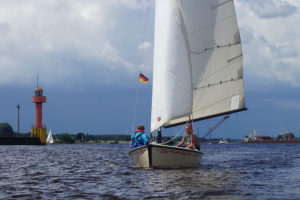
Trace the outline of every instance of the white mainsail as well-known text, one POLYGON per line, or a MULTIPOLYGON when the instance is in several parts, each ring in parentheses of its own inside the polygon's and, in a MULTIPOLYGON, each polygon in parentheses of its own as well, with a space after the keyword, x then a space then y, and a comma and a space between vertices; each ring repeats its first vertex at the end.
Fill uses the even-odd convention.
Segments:
POLYGON ((243 69, 242 51, 240 38, 233 0, 156 0, 154 59, 151 125, 151 132, 164 125, 172 125, 182 123, 187 121, 190 114, 194 120, 243 110, 245 106, 243 82, 243 69))
POLYGON ((53 138, 51 128, 50 130, 47 137, 46 142, 48 144, 52 144, 53 142, 53 138))

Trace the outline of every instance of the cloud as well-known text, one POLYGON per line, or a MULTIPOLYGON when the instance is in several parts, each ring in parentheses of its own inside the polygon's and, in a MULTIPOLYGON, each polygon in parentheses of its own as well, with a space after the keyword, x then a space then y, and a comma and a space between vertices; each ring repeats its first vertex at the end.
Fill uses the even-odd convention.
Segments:
POLYGON ((293 14, 297 11, 297 7, 294 6, 287 1, 281 0, 264 0, 262 1, 253 1, 249 2, 250 7, 251 9, 258 17, 263 18, 267 18, 286 17, 293 14))
POLYGON ((295 50, 293 45, 288 42, 282 43, 276 43, 268 41, 264 36, 260 36, 254 40, 252 44, 246 44, 244 53, 245 61, 245 67, 252 68, 245 71, 251 72, 245 76, 252 76, 262 84, 266 84, 268 82, 279 82, 295 87, 300 87, 300 82, 298 78, 300 75, 300 64, 298 60, 298 54, 295 50))
POLYGON ((0 35, 4 35, 9 33, 10 32, 10 28, 11 28, 9 24, 7 23, 0 23, 0 35))
POLYGON ((277 43, 272 43, 269 41, 263 36, 259 36, 259 38, 264 45, 269 48, 269 49, 274 55, 272 56, 277 56, 281 58, 290 57, 290 58, 297 57, 298 55, 297 51, 294 48, 293 44, 289 43, 291 42, 277 43))
POLYGON ((118 79, 121 76, 128 79, 133 76, 138 69, 138 59, 140 55, 138 49, 143 33, 144 24, 143 18, 147 7, 152 5, 145 0, 142 1, 138 0, 127 1, 123 0, 103 0, 99 1, 91 0, 62 1, 58 0, 40 0, 24 1, 12 0, 1 2, 0 13, 0 85, 21 83, 32 84, 35 80, 36 74, 40 74, 41 80, 45 83, 54 86, 64 84, 74 88, 80 85, 97 84, 102 85, 119 83, 118 79))
POLYGON ((134 10, 141 9, 145 9, 148 5, 149 7, 149 1, 145 0, 129 0, 131 1, 125 0, 119 0, 121 1, 113 0, 117 3, 119 3, 119 2, 125 6, 131 9, 136 9, 134 10))
POLYGON ((300 3, 290 0, 264 1, 254 0, 250 2, 243 0, 237 0, 236 3, 237 16, 242 40, 244 63, 244 77, 249 80, 248 85, 254 85, 255 89, 263 90, 266 85, 270 86, 273 85, 283 84, 294 87, 300 87, 300 79, 298 79, 300 72, 300 59, 299 55, 300 47, 300 40, 299 36, 300 32, 300 28, 296 25, 300 19, 300 14, 291 10, 300 8, 300 3), (261 8, 266 8, 266 12, 270 16, 269 8, 271 4, 275 14, 273 18, 264 18, 268 15, 263 15, 261 8), (288 7, 291 7, 290 14, 283 14, 284 12, 288 7), (279 12, 280 8, 283 12, 279 12))
MULTIPOLYGON (((11 0, 1 2, 0 13, 0 85, 11 84, 34 84, 36 75, 40 73, 41 81, 54 87, 64 84, 71 88, 85 87, 92 84, 100 86, 104 85, 121 84, 125 87, 135 85, 132 81, 141 67, 149 77, 152 71, 153 57, 152 48, 153 50, 154 8, 153 1, 141 0, 98 0, 76 0, 72 1, 50 0, 37 0, 25 1, 11 0), (125 80, 126 84, 120 83, 120 77, 125 80), (145 22, 149 23, 150 27, 145 28, 145 22), (147 30, 145 39, 143 32, 147 30), (144 17, 149 14, 148 19, 144 17)), ((300 46, 300 28, 294 24, 299 24, 300 14, 294 10, 300 8, 300 3, 290 0, 265 1, 257 0, 250 1, 242 0, 235 0, 243 48, 245 76, 256 82, 270 83, 281 82, 295 87, 300 87, 300 81, 298 77, 300 73, 300 60, 299 56, 300 46)))
POLYGON ((152 48, 152 44, 148 41, 144 41, 146 42, 141 43, 138 48, 140 50, 144 50, 152 48))

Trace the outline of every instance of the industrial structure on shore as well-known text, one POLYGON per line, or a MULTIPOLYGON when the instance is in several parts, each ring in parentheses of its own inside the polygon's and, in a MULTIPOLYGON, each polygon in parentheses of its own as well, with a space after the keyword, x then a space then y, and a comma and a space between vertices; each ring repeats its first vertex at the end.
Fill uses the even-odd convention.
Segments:
POLYGON ((254 129, 254 132, 252 134, 250 133, 243 138, 241 139, 241 143, 300 143, 300 139, 295 138, 294 134, 292 133, 288 133, 286 129, 285 129, 275 138, 271 136, 263 135, 258 135, 254 129))
POLYGON ((11 135, 10 137, 9 135, 5 136, 1 136, 0 141, 0 145, 44 145, 46 144, 47 134, 46 126, 42 124, 42 104, 46 102, 46 96, 43 96, 43 89, 37 85, 35 89, 35 96, 32 96, 32 102, 35 103, 35 125, 32 125, 31 129, 31 133, 30 136, 20 136, 19 125, 19 110, 20 106, 19 104, 17 105, 18 111, 18 129, 17 136, 11 135))
POLYGON ((42 103, 45 103, 46 101, 46 96, 43 96, 43 89, 40 87, 38 85, 36 89, 35 87, 35 96, 32 96, 32 102, 35 103, 35 126, 34 124, 31 128, 31 137, 35 137, 39 139, 40 144, 46 144, 47 135, 47 131, 46 126, 42 124, 42 103))

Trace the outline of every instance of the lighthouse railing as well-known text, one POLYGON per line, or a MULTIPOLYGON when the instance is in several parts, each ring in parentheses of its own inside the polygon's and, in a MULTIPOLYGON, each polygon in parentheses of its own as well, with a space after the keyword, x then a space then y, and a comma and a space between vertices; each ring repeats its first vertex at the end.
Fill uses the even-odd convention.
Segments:
POLYGON ((35 125, 31 125, 31 128, 47 128, 46 125, 42 125, 42 127, 38 127, 35 125))

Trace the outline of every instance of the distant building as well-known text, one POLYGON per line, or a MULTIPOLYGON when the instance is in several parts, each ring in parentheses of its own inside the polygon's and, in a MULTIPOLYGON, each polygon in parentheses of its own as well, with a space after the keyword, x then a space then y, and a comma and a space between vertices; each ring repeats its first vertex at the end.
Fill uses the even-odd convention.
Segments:
POLYGON ((250 133, 243 138, 242 138, 241 142, 243 143, 254 142, 258 142, 267 141, 274 140, 274 137, 262 135, 258 135, 256 132, 256 130, 254 130, 254 132, 252 134, 250 133))
POLYGON ((295 135, 293 133, 289 132, 287 132, 287 129, 284 129, 277 137, 276 139, 279 140, 290 140, 295 139, 295 135))
POLYGON ((274 137, 268 136, 255 136, 254 139, 254 141, 267 141, 274 140, 274 137))

